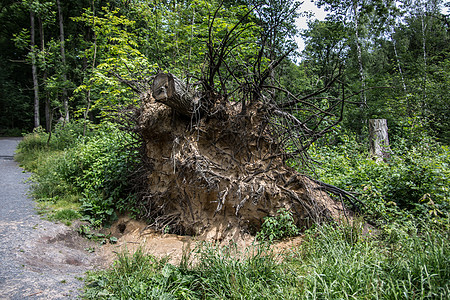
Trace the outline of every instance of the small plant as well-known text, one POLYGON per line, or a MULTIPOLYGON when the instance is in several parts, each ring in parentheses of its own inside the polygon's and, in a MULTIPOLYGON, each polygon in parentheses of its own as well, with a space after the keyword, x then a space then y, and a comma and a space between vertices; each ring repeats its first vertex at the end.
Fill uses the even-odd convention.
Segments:
POLYGON ((102 195, 98 195, 98 193, 93 192, 90 194, 85 196, 85 198, 81 199, 82 204, 80 208, 83 214, 82 220, 87 221, 94 227, 98 227, 107 222, 117 220, 117 215, 115 214, 113 202, 111 198, 103 199, 102 195))
POLYGON ((265 240, 271 242, 275 240, 279 240, 286 237, 291 237, 299 234, 299 230, 295 223, 291 213, 285 209, 281 209, 277 211, 277 216, 269 216, 265 218, 260 231, 256 236, 257 240, 261 241, 265 240))
POLYGON ((89 248, 85 248, 85 252, 86 251, 89 253, 94 253, 95 252, 95 248, 93 247, 87 247, 89 248))
POLYGON ((100 241, 106 238, 106 235, 102 233, 96 232, 95 229, 94 231, 90 225, 86 225, 82 224, 78 229, 78 233, 84 237, 91 240, 97 241, 101 240, 100 241))
MULTIPOLYGON (((118 239, 110 234, 106 234, 99 232, 92 228, 92 225, 88 225, 82 224, 78 229, 78 233, 82 236, 90 240, 97 241, 102 245, 107 244, 107 243, 114 244, 118 242, 118 239)), ((88 248, 85 250, 89 252, 89 249, 88 248)))

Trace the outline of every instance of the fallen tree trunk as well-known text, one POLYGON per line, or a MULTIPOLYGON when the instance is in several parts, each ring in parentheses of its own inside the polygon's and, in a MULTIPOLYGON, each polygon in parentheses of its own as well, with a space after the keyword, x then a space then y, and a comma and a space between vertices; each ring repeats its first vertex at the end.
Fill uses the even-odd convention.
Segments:
POLYGON ((169 73, 158 73, 154 79, 152 87, 153 95, 152 95, 156 102, 162 103, 174 109, 178 113, 182 115, 191 117, 195 113, 200 113, 201 104, 199 94, 188 87, 178 78, 169 73))

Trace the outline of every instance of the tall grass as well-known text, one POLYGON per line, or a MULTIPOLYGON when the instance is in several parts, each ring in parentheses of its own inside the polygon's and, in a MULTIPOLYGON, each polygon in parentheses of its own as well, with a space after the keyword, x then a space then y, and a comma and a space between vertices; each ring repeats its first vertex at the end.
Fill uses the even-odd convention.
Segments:
POLYGON ((196 258, 194 265, 185 262, 176 267, 163 260, 158 260, 139 251, 133 255, 121 254, 113 268, 109 270, 92 273, 88 276, 86 290, 84 295, 86 299, 292 299, 447 299, 450 295, 450 252, 448 232, 430 230, 418 232, 416 228, 412 228, 413 232, 394 239, 387 233, 379 236, 365 236, 360 232, 355 233, 354 228, 325 225, 311 231, 300 246, 288 254, 276 255, 266 246, 258 245, 249 252, 239 254, 234 248, 220 248, 204 244, 192 253, 196 258))
POLYGON ((450 280, 450 257, 449 236, 448 232, 425 231, 420 233, 416 231, 392 242, 388 239, 359 236, 358 240, 352 242, 345 238, 345 230, 332 228, 325 226, 318 230, 301 249, 302 260, 293 262, 303 274, 305 297, 317 299, 445 299, 449 296, 450 280))

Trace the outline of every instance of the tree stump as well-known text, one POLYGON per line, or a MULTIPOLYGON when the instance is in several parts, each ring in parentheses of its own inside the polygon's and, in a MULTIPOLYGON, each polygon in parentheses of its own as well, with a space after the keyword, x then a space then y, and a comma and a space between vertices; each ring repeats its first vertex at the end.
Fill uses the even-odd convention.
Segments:
POLYGON ((168 106, 175 110, 178 113, 182 115, 191 117, 195 113, 200 112, 200 98, 197 92, 194 91, 187 87, 181 80, 169 73, 159 73, 155 78, 152 87, 153 95, 152 95, 156 102, 159 102, 168 106))
POLYGON ((375 158, 377 162, 387 161, 390 156, 390 152, 388 134, 387 119, 369 119, 369 138, 370 152, 371 156, 375 158))

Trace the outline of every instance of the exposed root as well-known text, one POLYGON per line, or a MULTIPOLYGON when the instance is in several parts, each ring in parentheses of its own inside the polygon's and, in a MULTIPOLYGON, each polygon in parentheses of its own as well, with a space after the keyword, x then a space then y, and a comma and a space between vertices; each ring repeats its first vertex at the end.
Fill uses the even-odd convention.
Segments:
POLYGON ((342 203, 333 200, 322 190, 324 186, 285 165, 281 148, 274 137, 271 126, 267 120, 261 117, 261 107, 247 107, 245 115, 241 114, 239 107, 218 100, 210 111, 215 112, 195 122, 174 114, 171 108, 152 101, 145 101, 139 119, 138 131, 145 141, 145 151, 146 167, 145 180, 147 188, 141 199, 142 215, 150 220, 154 227, 176 233, 201 235, 218 240, 237 238, 243 234, 255 234, 260 227, 265 216, 276 214, 277 210, 283 208, 291 211, 298 226, 305 229, 312 224, 342 217, 344 209, 342 203))

